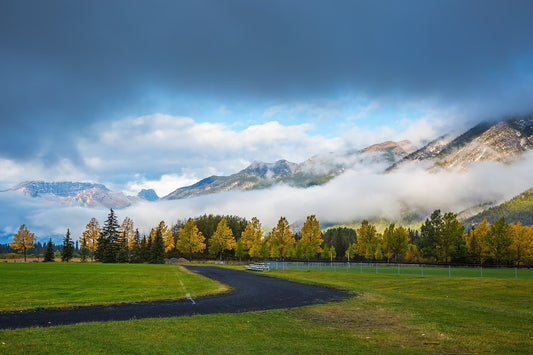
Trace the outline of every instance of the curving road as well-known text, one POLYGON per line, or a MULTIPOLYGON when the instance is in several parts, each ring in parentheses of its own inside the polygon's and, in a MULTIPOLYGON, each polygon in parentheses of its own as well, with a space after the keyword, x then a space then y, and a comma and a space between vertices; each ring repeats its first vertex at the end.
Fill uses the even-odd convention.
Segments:
POLYGON ((0 329, 9 329, 31 327, 42 327, 71 324, 86 322, 111 321, 150 318, 184 316, 190 316, 198 314, 223 313, 235 313, 262 310, 296 307, 313 304, 339 301, 350 296, 347 292, 323 287, 298 283, 252 273, 215 267, 199 266, 187 266, 188 269, 228 285, 233 288, 233 292, 227 294, 203 297, 195 299, 185 299, 173 301, 161 301, 121 304, 105 306, 93 306, 68 309, 10 313, 0 313, 0 329))

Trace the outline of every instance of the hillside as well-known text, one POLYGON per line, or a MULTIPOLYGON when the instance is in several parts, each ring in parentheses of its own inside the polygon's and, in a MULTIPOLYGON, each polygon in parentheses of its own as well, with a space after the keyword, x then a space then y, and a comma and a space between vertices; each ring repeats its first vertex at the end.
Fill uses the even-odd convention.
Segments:
POLYGON ((95 207, 118 208, 127 206, 131 203, 127 196, 120 192, 111 191, 105 186, 100 184, 81 182, 55 182, 33 181, 24 181, 7 191, 20 192, 27 196, 34 198, 40 198, 51 202, 55 202, 72 205, 87 207, 95 207))
POLYGON ((447 135, 442 136, 413 153, 408 155, 399 162, 390 167, 388 172, 405 163, 432 160, 435 167, 466 169, 474 163, 484 161, 492 161, 509 162, 524 152, 533 148, 533 115, 525 117, 517 117, 497 122, 486 122, 478 124, 459 136, 447 135))
POLYGON ((295 163, 284 160, 280 160, 274 163, 254 162, 243 170, 228 176, 211 176, 201 180, 192 185, 179 188, 163 198, 169 200, 189 198, 207 194, 236 190, 242 191, 267 188, 281 183, 300 188, 305 188, 316 185, 322 185, 357 164, 373 164, 380 163, 387 165, 395 162, 407 155, 407 150, 412 150, 412 144, 408 141, 403 141, 398 143, 389 141, 371 146, 363 150, 344 153, 330 153, 312 157, 301 163, 295 163))
POLYGON ((465 228, 479 224, 484 219, 491 223, 504 216, 507 223, 515 223, 519 221, 524 225, 533 225, 533 187, 519 195, 501 204, 487 209, 479 213, 472 217, 468 218, 463 221, 465 228))

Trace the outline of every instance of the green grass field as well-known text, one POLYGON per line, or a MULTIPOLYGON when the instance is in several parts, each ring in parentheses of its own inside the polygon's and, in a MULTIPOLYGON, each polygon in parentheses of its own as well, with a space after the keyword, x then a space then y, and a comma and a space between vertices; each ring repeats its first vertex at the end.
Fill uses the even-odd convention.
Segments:
MULTIPOLYGON (((174 354, 178 353, 211 354, 250 353, 317 354, 359 353, 363 354, 492 353, 500 354, 519 353, 530 353, 533 345, 533 281, 529 279, 425 276, 393 275, 347 272, 272 271, 269 275, 305 282, 318 283, 350 290, 354 296, 343 302, 289 309, 233 314, 225 314, 101 323, 90 323, 67 326, 0 331, 0 354, 56 353, 174 354)), ((131 272, 135 265, 115 265, 124 268, 121 272, 131 272)), ((164 272, 172 267, 150 268, 152 273, 164 272)), ((195 277, 183 281, 186 287, 192 289, 195 277)))
POLYGON ((212 280, 201 278, 185 270, 169 265, 80 263, 1 263, 0 268, 0 285, 2 290, 0 300, 0 312, 99 304, 107 304, 138 301, 163 300, 184 298, 186 293, 198 296, 224 290, 221 285, 212 280), (180 280, 185 285, 186 289, 181 286, 180 280))
POLYGON ((440 265, 421 265, 386 263, 342 263, 334 263, 324 262, 320 263, 292 262, 270 262, 271 269, 282 270, 321 272, 343 272, 388 275, 392 275, 428 277, 441 277, 454 278, 458 277, 516 279, 520 279, 533 280, 533 270, 525 268, 510 268, 482 267, 478 266, 474 267, 463 267, 440 265))

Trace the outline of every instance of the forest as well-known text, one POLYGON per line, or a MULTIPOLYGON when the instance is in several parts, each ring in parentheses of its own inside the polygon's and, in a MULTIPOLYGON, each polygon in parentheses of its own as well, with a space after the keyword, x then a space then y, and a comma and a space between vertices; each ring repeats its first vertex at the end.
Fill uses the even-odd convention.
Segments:
POLYGON ((266 231, 257 218, 247 219, 238 216, 224 215, 206 215, 179 221, 168 227, 163 220, 146 235, 141 235, 131 219, 127 216, 120 225, 112 208, 103 226, 94 217, 89 221, 81 236, 74 240, 67 229, 62 245, 54 245, 51 239, 45 245, 35 242, 35 236, 23 224, 15 235, 12 243, 0 245, 0 256, 5 259, 16 252, 35 259, 49 262, 57 259, 67 263, 75 259, 83 262, 126 263, 163 263, 172 258, 184 258, 188 260, 262 260, 270 258, 289 260, 334 260, 425 263, 529 266, 533 265, 533 226, 527 226, 520 223, 506 223, 503 217, 490 224, 486 219, 467 230, 454 213, 435 210, 424 222, 418 231, 391 224, 379 233, 375 225, 364 219, 358 228, 335 227, 322 230, 315 215, 308 216, 301 230, 294 232, 285 217, 281 217, 275 227, 266 231))

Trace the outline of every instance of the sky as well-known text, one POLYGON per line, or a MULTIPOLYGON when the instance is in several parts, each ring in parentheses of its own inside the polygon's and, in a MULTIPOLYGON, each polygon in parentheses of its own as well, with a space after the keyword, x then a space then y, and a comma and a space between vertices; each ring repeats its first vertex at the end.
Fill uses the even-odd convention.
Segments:
POLYGON ((145 1, 3 0, 0 4, 0 190, 26 180, 101 182, 115 190, 135 195, 141 188, 153 188, 161 196, 211 175, 228 175, 244 168, 255 160, 271 162, 281 159, 299 162, 319 153, 361 148, 381 141, 408 139, 418 146, 448 131, 463 130, 480 121, 533 112, 533 1, 486 1, 412 1, 251 1, 247 0, 145 1))

